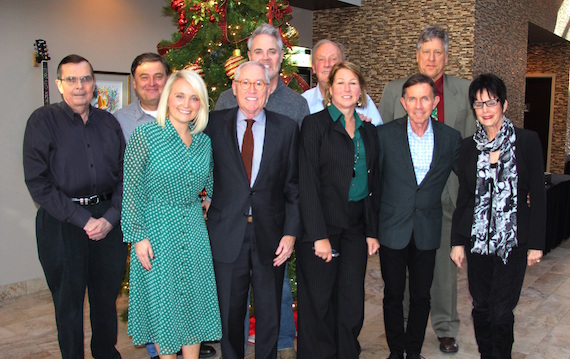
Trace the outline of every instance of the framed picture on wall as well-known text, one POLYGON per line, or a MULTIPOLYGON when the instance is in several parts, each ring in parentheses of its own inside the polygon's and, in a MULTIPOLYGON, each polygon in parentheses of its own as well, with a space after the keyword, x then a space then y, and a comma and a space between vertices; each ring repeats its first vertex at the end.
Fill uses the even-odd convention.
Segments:
POLYGON ((94 71, 95 81, 96 85, 95 89, 96 95, 91 102, 92 106, 105 110, 111 113, 113 113, 129 104, 130 86, 130 73, 98 71, 94 71))

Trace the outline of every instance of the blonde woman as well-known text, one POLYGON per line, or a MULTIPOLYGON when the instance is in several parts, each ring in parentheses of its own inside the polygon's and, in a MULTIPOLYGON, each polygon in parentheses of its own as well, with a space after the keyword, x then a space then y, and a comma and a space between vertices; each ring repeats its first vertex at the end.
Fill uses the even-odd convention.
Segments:
POLYGON ((199 194, 204 187, 211 195, 213 165, 210 138, 202 132, 208 121, 208 96, 203 80, 195 73, 189 70, 183 70, 172 74, 166 84, 158 106, 157 121, 139 126, 133 133, 127 147, 124 163, 124 187, 122 221, 125 242, 131 243, 130 284, 128 331, 137 346, 153 341, 159 350, 160 358, 176 358, 176 353, 182 349, 183 358, 198 359, 201 341, 218 340, 221 336, 221 326, 210 244, 201 206, 199 194))

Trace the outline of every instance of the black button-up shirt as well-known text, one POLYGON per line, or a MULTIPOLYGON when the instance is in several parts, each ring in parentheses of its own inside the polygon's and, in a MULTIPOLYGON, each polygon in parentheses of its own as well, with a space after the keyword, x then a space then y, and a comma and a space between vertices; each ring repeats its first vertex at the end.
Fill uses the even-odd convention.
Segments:
POLYGON ((71 201, 71 198, 87 197, 97 194, 112 193, 112 205, 102 216, 114 226, 119 224, 122 200, 123 162, 125 144, 122 132, 119 124, 112 114, 90 106, 88 120, 85 125, 80 115, 74 112, 63 100, 62 102, 39 108, 29 118, 24 135, 23 158, 25 181, 33 199, 50 214, 62 222, 68 221, 82 229, 92 215, 87 209, 71 201))

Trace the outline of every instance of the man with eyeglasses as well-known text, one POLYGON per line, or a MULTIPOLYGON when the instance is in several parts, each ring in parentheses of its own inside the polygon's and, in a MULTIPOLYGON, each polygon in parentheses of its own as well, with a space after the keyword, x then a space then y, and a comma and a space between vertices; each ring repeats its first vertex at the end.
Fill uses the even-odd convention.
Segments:
MULTIPOLYGON (((261 24, 251 35, 248 40, 248 56, 249 60, 258 62, 268 69, 270 78, 269 93, 265 109, 291 118, 297 122, 299 129, 304 118, 310 114, 307 102, 302 96, 285 85, 279 75, 284 54, 282 40, 278 30, 270 24, 261 24)), ((291 292, 291 287, 286 266, 283 288, 279 341, 278 346, 280 359, 296 359, 296 353, 294 347, 294 342, 296 331, 292 308, 293 300, 291 292)), ((237 101, 232 89, 228 89, 221 94, 215 106, 215 111, 237 107, 237 101)), ((245 327, 249 327, 248 321, 245 327)))
POLYGON ((248 291, 251 284, 255 300, 256 326, 255 358, 276 359, 277 355, 281 302, 285 265, 292 253, 295 241, 301 231, 298 195, 298 150, 299 132, 296 122, 285 116, 264 109, 270 89, 269 70, 258 62, 250 61, 238 66, 232 86, 232 90, 236 98, 237 108, 211 112, 206 132, 211 140, 214 162, 214 189, 207 213, 208 219, 207 224, 211 243, 222 323, 222 355, 224 359, 244 359, 244 321, 247 310, 248 291))
MULTIPOLYGON (((259 62, 268 69, 270 77, 269 95, 265 109, 284 115, 293 119, 300 125, 305 116, 310 114, 309 108, 305 99, 300 95, 284 84, 279 75, 284 54, 282 40, 278 30, 270 24, 263 24, 254 30, 248 40, 248 56, 249 60, 259 62)), ((232 89, 228 89, 221 94, 215 106, 215 110, 221 110, 236 107, 237 101, 232 89)))
POLYGON ((122 200, 123 158, 125 143, 120 126, 112 114, 91 106, 95 84, 92 66, 86 59, 78 55, 68 55, 58 64, 56 85, 63 98, 62 102, 38 108, 29 118, 24 135, 23 158, 25 181, 33 199, 39 206, 36 221, 36 232, 39 258, 54 301, 58 337, 62 358, 76 359, 84 357, 83 312, 85 291, 88 287, 92 331, 91 350, 93 358, 122 358, 115 347, 117 340, 117 322, 116 299, 120 290, 126 263, 127 246, 123 242, 119 224, 122 200))
MULTIPOLYGON (((476 123, 469 105, 468 94, 469 81, 445 74, 444 69, 448 59, 449 37, 446 31, 438 26, 431 26, 423 30, 417 42, 416 58, 420 74, 428 75, 435 83, 438 96, 440 100, 432 114, 435 119, 459 131, 463 139, 474 134, 476 127, 476 123)), ((441 244, 437 252, 433 283, 431 289, 431 320, 433 329, 440 342, 440 350, 445 353, 453 353, 458 351, 457 336, 460 324, 457 308, 457 267, 451 260, 449 256, 450 250, 451 220, 455 205, 459 186, 457 176, 452 172, 442 193, 443 217, 441 244)), ((403 85, 407 78, 402 78, 386 84, 380 101, 379 108, 384 123, 390 122, 407 114, 400 101, 403 85)), ((408 290, 404 301, 404 313, 408 312, 408 290)))

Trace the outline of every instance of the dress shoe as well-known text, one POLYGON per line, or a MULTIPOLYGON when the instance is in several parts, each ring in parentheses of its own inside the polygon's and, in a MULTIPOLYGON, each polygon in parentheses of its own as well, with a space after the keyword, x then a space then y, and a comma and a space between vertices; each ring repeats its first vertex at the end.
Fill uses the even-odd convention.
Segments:
POLYGON ((389 357, 386 359, 404 359, 404 355, 402 354, 391 353, 389 357))
POLYGON ((454 353, 458 351, 458 344, 456 339, 452 337, 442 337, 438 338, 440 342, 440 350, 445 353, 454 353))
POLYGON ((287 348, 279 350, 278 351, 278 358, 281 359, 296 359, 297 357, 296 352, 294 348, 287 348))
POLYGON ((212 346, 204 344, 201 344, 200 348, 199 357, 200 358, 210 358, 215 356, 216 355, 216 351, 212 346))
POLYGON ((424 357, 419 354, 407 354, 406 359, 425 359, 425 357, 424 357))

